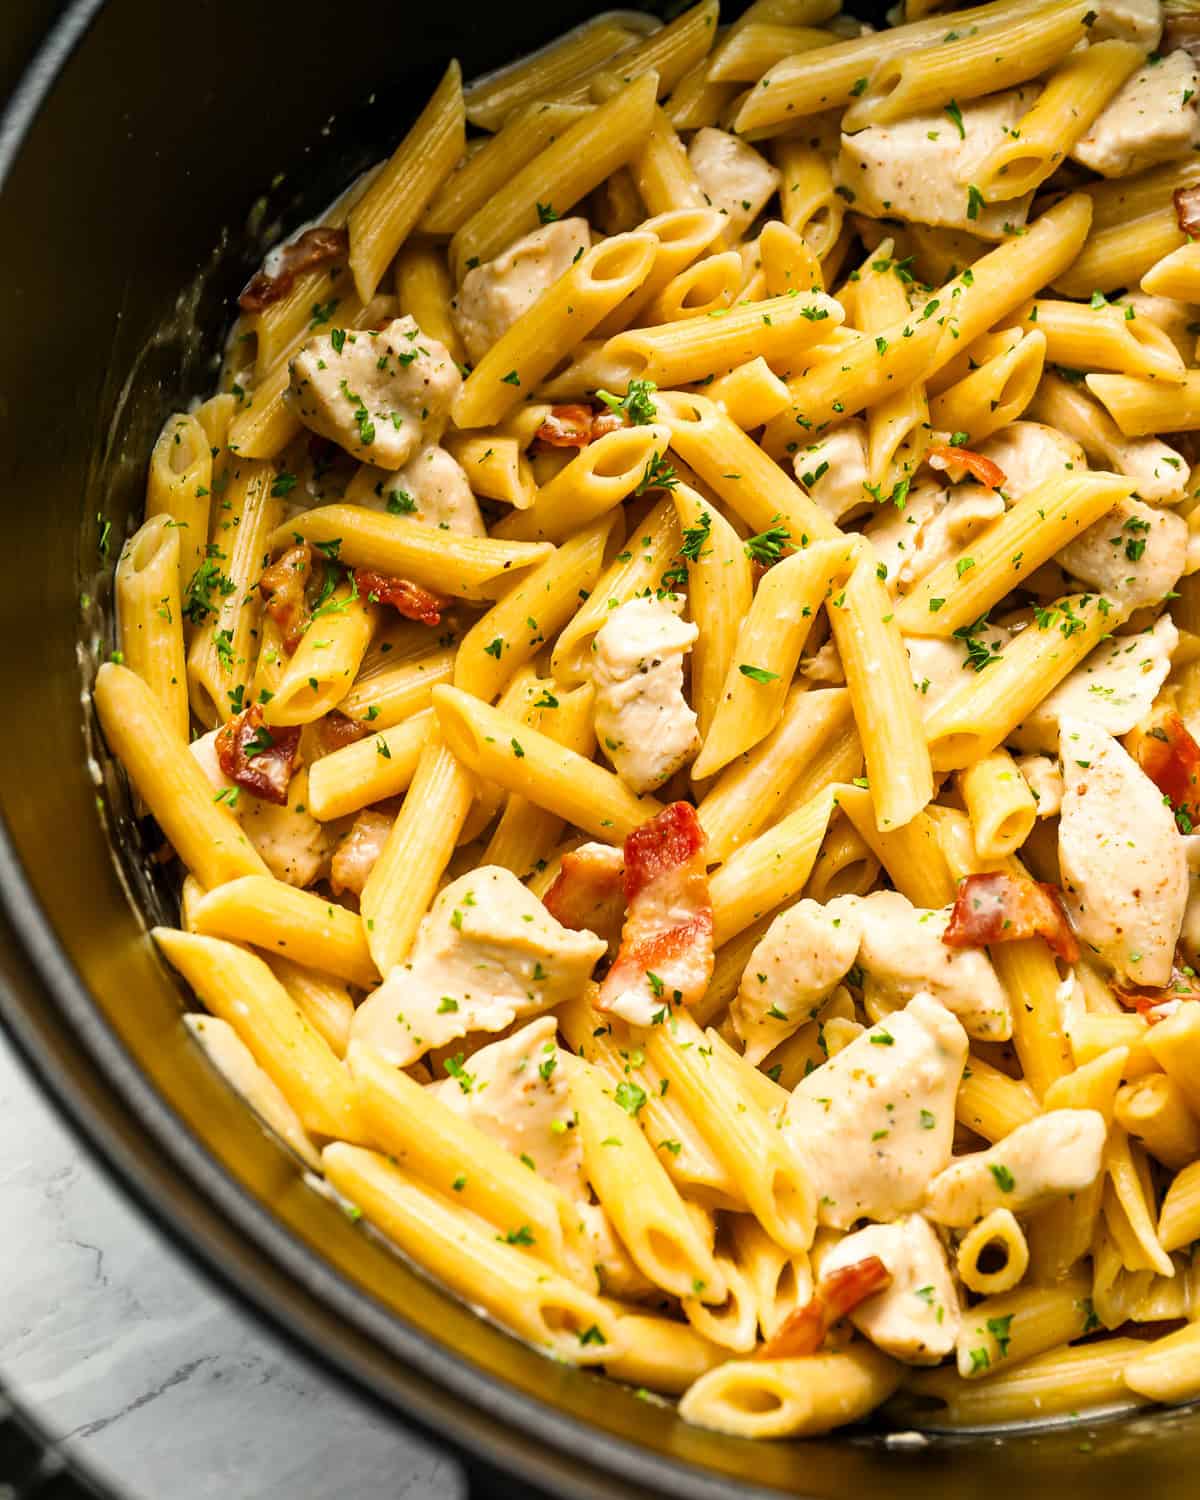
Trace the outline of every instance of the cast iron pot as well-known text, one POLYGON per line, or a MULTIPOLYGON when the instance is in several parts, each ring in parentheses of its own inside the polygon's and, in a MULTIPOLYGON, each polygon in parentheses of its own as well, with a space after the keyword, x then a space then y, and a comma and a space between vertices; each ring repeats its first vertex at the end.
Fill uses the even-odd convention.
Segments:
POLYGON ((877 1435, 759 1446, 686 1427, 669 1408, 535 1354, 451 1299, 301 1183, 290 1160, 214 1073, 179 1024, 185 997, 146 939, 147 920, 172 919, 167 881, 146 850, 83 693, 111 644, 111 563, 140 516, 146 457, 164 415, 209 387, 232 300, 272 234, 298 224, 371 160, 388 151, 421 106, 449 56, 460 55, 468 77, 541 43, 601 6, 599 0, 410 6, 379 0, 332 6, 328 0, 79 0, 10 0, 0 18, 0 86, 37 30, 47 36, 0 121, 0 493, 3 499, 0 679, 6 711, 0 737, 0 1012, 48 1091, 148 1214, 267 1320, 403 1421, 460 1450, 484 1493, 547 1491, 564 1497, 673 1496, 710 1500, 790 1495, 908 1500, 1020 1493, 1028 1500, 1088 1489, 1095 1495, 1192 1495, 1200 1456, 1200 1412, 1161 1413, 1010 1437, 965 1437, 899 1444, 877 1435))

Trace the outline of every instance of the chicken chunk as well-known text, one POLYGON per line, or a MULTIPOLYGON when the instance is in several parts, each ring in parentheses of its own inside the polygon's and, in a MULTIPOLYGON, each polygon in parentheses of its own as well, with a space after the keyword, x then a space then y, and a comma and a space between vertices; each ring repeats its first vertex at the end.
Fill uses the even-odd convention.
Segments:
POLYGON ((467 1118, 514 1155, 532 1161, 535 1170, 576 1200, 583 1192, 582 1153, 574 1123, 567 1074, 570 1057, 561 1053, 556 1041, 557 1026, 553 1017, 539 1017, 509 1036, 477 1050, 463 1064, 452 1064, 451 1075, 429 1086, 450 1109, 467 1118))
POLYGON ((1058 752, 1060 722, 1064 717, 1083 719, 1117 737, 1126 734, 1148 713, 1170 671, 1172 653, 1178 644, 1178 631, 1169 616, 1163 615, 1149 631, 1101 642, 1063 682, 1043 700, 1009 738, 1009 744, 1020 750, 1058 752))
POLYGON ((967 1053, 967 1036, 957 1019, 927 994, 920 994, 884 1024, 873 1027, 800 1081, 791 1095, 784 1123, 795 1149, 807 1163, 819 1198, 818 1215, 821 1224, 846 1230, 859 1217, 888 1220, 918 1207, 929 1181, 950 1161, 954 1126, 955 1099, 967 1053))
POLYGON ((869 1256, 878 1256, 890 1274, 891 1284, 860 1304, 848 1315, 856 1328, 883 1351, 911 1365, 936 1364, 953 1351, 961 1324, 961 1312, 956 1288, 943 1245, 928 1221, 919 1214, 909 1214, 887 1225, 871 1225, 844 1237, 821 1261, 822 1276, 869 1256))
POLYGON ((482 536, 487 532, 477 502, 461 465, 445 449, 432 444, 422 448, 400 469, 392 473, 382 471, 374 489, 363 493, 359 502, 372 509, 407 515, 425 525, 438 527, 463 534, 482 536))
POLYGON ((355 458, 390 471, 400 469, 421 449, 438 442, 446 427, 452 403, 461 385, 461 376, 445 346, 424 334, 413 318, 405 316, 374 332, 335 329, 310 339, 291 360, 288 398, 304 426, 342 447, 355 458))
POLYGON ((467 271, 450 311, 472 364, 477 364, 497 340, 591 247, 589 222, 580 216, 556 220, 517 240, 496 258, 467 271))
POLYGON ((1003 493, 1010 502, 1014 502, 1049 479, 1062 477, 1064 473, 1086 471, 1087 463, 1082 446, 1049 425, 1031 421, 1016 421, 1001 428, 979 446, 978 451, 1004 471, 1003 493))
POLYGON ((1057 553, 1057 561, 1064 570, 1113 601, 1132 609, 1161 601, 1172 589, 1184 571, 1187 559, 1188 526, 1182 517, 1170 511, 1157 509, 1133 498, 1121 502, 1057 553))
POLYGON ((683 657, 698 637, 698 627, 679 618, 681 602, 638 597, 613 611, 595 637, 593 660, 596 736, 624 783, 639 794, 654 790, 697 755, 700 745, 696 715, 688 705, 683 692, 683 657))
POLYGON ((914 684, 921 697, 922 713, 928 714, 962 685, 972 680, 972 668, 978 663, 999 653, 1010 638, 1010 632, 1003 627, 988 624, 971 636, 972 647, 964 638, 904 637, 914 684))
POLYGON ((1092 41, 1114 38, 1135 42, 1149 50, 1157 46, 1162 33, 1163 19, 1161 0, 1097 0, 1094 9, 1096 16, 1089 35, 1092 41))
POLYGON ((1103 1114, 1091 1109, 1061 1109, 1048 1112, 1016 1128, 989 1149, 956 1159, 928 1184, 923 1211, 936 1222, 957 1228, 967 1228, 996 1208, 1007 1208, 1015 1214, 1025 1213, 1061 1196, 1084 1190, 1099 1176, 1107 1131, 1103 1114))
POLYGON ((688 159, 707 199, 727 220, 728 233, 734 237, 740 236, 760 214, 780 185, 780 173, 752 146, 727 132, 706 126, 696 131, 688 149, 688 159))
POLYGON ((967 191, 977 165, 1001 143, 1030 106, 1037 90, 1026 86, 961 106, 963 135, 944 112, 915 115, 887 124, 870 126, 854 134, 843 133, 836 174, 840 186, 850 192, 857 210, 877 218, 892 216, 940 227, 958 229, 988 240, 999 240, 1026 221, 1033 194, 996 204, 982 204, 967 191))
POLYGON ((422 922, 409 960, 395 967, 356 1012, 351 1037, 366 1042, 397 1066, 406 1067, 423 1055, 473 1031, 500 1032, 516 1020, 536 1015, 578 994, 607 945, 590 932, 575 932, 561 926, 509 870, 486 865, 455 880, 440 893, 422 922))
POLYGON ((862 507, 870 507, 871 499, 865 488, 869 478, 866 423, 856 417, 832 426, 815 443, 801 447, 794 457, 793 464, 795 474, 815 502, 837 522, 862 507))
POLYGON ((1200 73, 1188 52, 1180 48, 1164 58, 1149 61, 1126 81, 1070 152, 1072 159, 1106 177, 1121 177, 1185 154, 1200 141, 1200 117, 1197 112, 1200 73))
POLYGON ((383 850, 395 820, 389 816, 367 809, 358 813, 350 830, 338 845, 331 864, 331 883, 335 896, 349 891, 360 897, 366 881, 383 850))
POLYGON ((816 1015, 857 959, 861 927, 858 898, 842 897, 823 905, 811 899, 801 900, 775 918, 750 955, 731 1012, 734 1028, 744 1044, 746 1060, 757 1065, 773 1048, 816 1015))
POLYGON ((1036 801, 1038 818, 1056 816, 1060 811, 1065 790, 1065 784, 1060 766, 1055 756, 1032 753, 1015 757, 1015 763, 1036 801))
POLYGON ((862 931, 858 959, 862 975, 864 1002, 868 1016, 879 1022, 901 1008, 918 993, 926 993, 957 1016, 968 1036, 981 1040, 999 1041, 1011 1037, 1012 1025, 1010 1001, 984 949, 950 947, 941 941, 949 919, 949 911, 915 908, 904 895, 894 891, 877 891, 862 899, 859 910, 862 931))
POLYGON ((1187 855, 1172 812, 1158 789, 1116 740, 1088 720, 1065 717, 1061 722, 1060 754, 1066 787, 1059 826, 1059 855, 1066 906, 1081 941, 1098 953, 1125 983, 1148 988, 1165 986, 1170 980, 1174 953, 1188 898, 1187 855))

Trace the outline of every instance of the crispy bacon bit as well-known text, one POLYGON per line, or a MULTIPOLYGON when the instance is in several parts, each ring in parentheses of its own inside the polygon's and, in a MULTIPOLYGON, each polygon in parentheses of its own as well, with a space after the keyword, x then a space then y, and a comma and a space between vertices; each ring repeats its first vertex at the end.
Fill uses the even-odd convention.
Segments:
POLYGON ((369 726, 361 721, 354 720, 337 710, 333 710, 320 719, 317 726, 322 749, 330 753, 356 742, 371 732, 369 726))
POLYGON ((1074 962, 1079 956, 1079 948, 1057 888, 1025 877, 996 872, 969 876, 960 884, 950 919, 941 940, 950 947, 972 947, 1042 936, 1056 956, 1067 962, 1074 962))
POLYGON ((312 576, 313 551, 305 541, 290 548, 262 573, 258 587, 264 599, 266 612, 281 630, 283 647, 289 655, 295 651, 308 625, 309 617, 306 590, 312 576))
POLYGON ((359 594, 371 601, 391 606, 404 617, 431 626, 440 624, 442 612, 450 605, 450 599, 437 595, 408 580, 391 577, 368 569, 356 569, 354 575, 359 594))
POLYGON ((608 941, 610 956, 614 956, 619 945, 625 910, 623 877, 624 861, 621 851, 611 846, 589 843, 563 856, 559 873, 543 899, 545 907, 563 926, 576 930, 588 929, 608 941))
POLYGON ((395 819, 372 809, 367 809, 358 813, 350 831, 342 840, 333 856, 331 867, 331 886, 335 897, 349 891, 360 897, 364 885, 383 849, 395 819))
POLYGON ((809 1302, 795 1309, 757 1353, 757 1358, 774 1360, 812 1355, 819 1350, 831 1328, 863 1301, 888 1287, 893 1278, 880 1257, 870 1256, 832 1271, 818 1279, 809 1302))
POLYGON ((300 727, 264 726, 262 708, 254 704, 225 724, 216 736, 215 747, 221 771, 239 787, 264 800, 280 806, 286 806, 288 786, 296 768, 301 732, 300 727))
POLYGON ((1162 988, 1128 987, 1113 986, 1115 995, 1123 1005, 1136 1011, 1152 1024, 1170 1015, 1179 1001, 1200 999, 1200 978, 1177 951, 1170 983, 1162 988))
POLYGON ((1200 186, 1178 187, 1173 195, 1176 218, 1180 231, 1189 236, 1200 235, 1200 186))
POLYGON ((692 1005, 704 995, 713 970, 713 918, 705 858, 706 838, 693 806, 677 801, 625 838, 623 878, 626 912, 618 955, 602 985, 596 1007, 642 1024, 672 1005, 692 1005))
POLYGON ((554 407, 538 429, 536 435, 537 439, 554 447, 585 447, 591 442, 593 413, 590 407, 580 404, 573 404, 554 407))
POLYGON ((997 464, 983 455, 965 448, 946 444, 938 444, 929 448, 927 460, 931 468, 946 471, 952 483, 959 483, 966 473, 970 473, 982 486, 992 490, 1000 488, 1006 483, 1006 474, 997 464))
POLYGON ((261 312, 267 307, 280 300, 290 292, 297 274, 348 256, 349 238, 346 228, 331 228, 319 226, 306 231, 282 250, 278 269, 272 276, 261 270, 254 275, 238 299, 242 311, 253 314, 261 312))
POLYGON ((536 433, 537 439, 551 446, 583 448, 596 439, 626 426, 627 422, 621 414, 608 410, 597 413, 584 404, 571 404, 553 408, 536 433))
POLYGON ((1124 738, 1124 745, 1141 769, 1170 802, 1181 830, 1189 834, 1200 822, 1200 746, 1190 733, 1177 711, 1164 706, 1155 712, 1148 724, 1141 725, 1124 738))

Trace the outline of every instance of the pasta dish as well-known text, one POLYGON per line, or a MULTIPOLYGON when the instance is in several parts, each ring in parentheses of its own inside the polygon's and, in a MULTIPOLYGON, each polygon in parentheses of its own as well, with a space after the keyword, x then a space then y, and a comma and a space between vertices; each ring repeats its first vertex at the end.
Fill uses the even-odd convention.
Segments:
POLYGON ((671 1399, 688 1422, 746 1437, 806 1437, 867 1418, 956 1429, 1200 1396, 1200 866, 1200 314, 1200 46, 1188 12, 1153 0, 999 0, 947 13, 907 0, 878 33, 823 0, 758 0, 728 24, 703 0, 665 25, 613 11, 466 88, 455 62, 392 155, 270 255, 242 292, 216 393, 168 419, 150 458, 145 519, 116 562, 117 648, 95 677, 94 706, 152 837, 180 874, 179 924, 152 937, 196 998, 184 1024, 318 1189, 479 1312, 550 1355, 671 1399))

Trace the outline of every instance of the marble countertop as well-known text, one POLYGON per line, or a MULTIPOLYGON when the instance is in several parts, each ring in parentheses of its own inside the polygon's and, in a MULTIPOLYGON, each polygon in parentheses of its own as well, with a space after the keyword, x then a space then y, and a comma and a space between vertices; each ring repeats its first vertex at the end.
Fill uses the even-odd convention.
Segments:
POLYGON ((457 1465, 357 1404, 345 1391, 301 1360, 203 1279, 157 1231, 137 1214, 58 1119, 0 1032, 0 1333, 0 1379, 53 1432, 105 1474, 122 1500, 360 1500, 462 1500, 466 1489, 457 1465))

